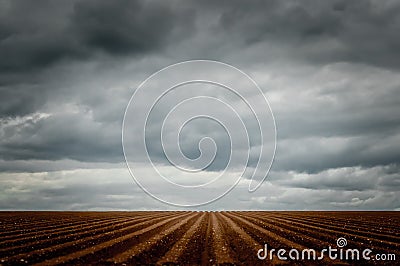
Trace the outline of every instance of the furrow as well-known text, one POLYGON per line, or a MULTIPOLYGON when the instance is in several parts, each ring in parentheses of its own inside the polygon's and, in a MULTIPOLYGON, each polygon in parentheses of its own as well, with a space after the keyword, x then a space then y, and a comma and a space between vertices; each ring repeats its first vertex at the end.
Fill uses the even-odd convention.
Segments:
POLYGON ((112 247, 118 244, 122 244, 126 241, 134 239, 138 236, 153 230, 166 224, 172 221, 178 220, 190 214, 185 213, 181 215, 173 215, 173 217, 165 219, 164 217, 153 219, 152 222, 156 222, 150 226, 146 226, 145 225, 149 224, 151 222, 147 221, 121 230, 120 231, 125 232, 133 229, 134 232, 115 237, 107 241, 99 243, 95 245, 83 248, 75 252, 71 252, 63 256, 56 257, 36 264, 34 265, 54 265, 62 263, 69 263, 74 260, 76 260, 71 264, 76 264, 80 263, 82 258, 91 254, 93 258, 99 258, 96 254, 99 252, 112 247), (143 225, 146 227, 139 230, 134 230, 134 229, 140 225, 143 225), (156 221, 163 220, 160 222, 156 221))
MULTIPOLYGON (((110 231, 108 231, 99 235, 93 235, 81 238, 78 238, 65 243, 58 244, 52 245, 48 247, 8 257, 3 258, 4 261, 12 263, 13 262, 19 261, 22 259, 26 261, 35 262, 42 261, 49 258, 57 256, 69 256, 66 254, 80 250, 84 248, 89 247, 114 238, 120 235, 124 235, 131 232, 131 231, 140 229, 150 224, 156 223, 157 221, 165 219, 166 216, 162 216, 156 218, 146 217, 143 222, 135 223, 133 225, 114 230, 111 226, 110 231)), ((166 217, 176 217, 176 214, 170 214, 166 217)), ((119 225, 115 225, 116 228, 119 225)))
POLYGON ((322 227, 339 230, 346 232, 355 232, 366 235, 384 239, 388 237, 392 239, 397 239, 395 240, 400 241, 399 233, 396 233, 395 230, 387 229, 388 234, 383 234, 382 231, 385 231, 381 224, 370 222, 364 223, 361 227, 361 225, 356 226, 347 224, 350 223, 347 219, 345 222, 337 219, 335 217, 331 217, 330 222, 320 221, 317 219, 311 219, 302 217, 301 219, 292 217, 287 219, 299 221, 303 221, 308 224, 316 225, 322 227), (376 230, 374 229, 375 226, 378 226, 382 229, 376 230))
POLYGON ((286 223, 271 223, 270 220, 271 218, 266 219, 266 218, 250 215, 249 214, 245 215, 240 213, 235 212, 236 215, 248 220, 255 224, 260 226, 269 231, 273 232, 282 237, 286 236, 290 240, 300 244, 303 244, 310 248, 316 248, 320 246, 325 246, 332 245, 332 243, 316 238, 309 236, 309 234, 299 234, 299 228, 286 223), (310 244, 317 244, 317 246, 310 246, 310 244))
POLYGON ((386 239, 378 239, 371 237, 368 236, 368 232, 363 233, 359 231, 358 230, 356 235, 354 231, 339 227, 322 227, 317 224, 312 224, 305 222, 299 222, 299 219, 285 218, 286 219, 280 218, 273 218, 279 221, 285 221, 290 220, 290 222, 294 224, 302 227, 306 227, 312 230, 318 230, 318 232, 324 231, 334 236, 337 236, 341 234, 344 234, 351 237, 355 239, 360 239, 367 243, 371 243, 371 241, 373 241, 396 247, 396 248, 400 248, 400 243, 398 242, 393 242, 398 240, 392 238, 388 240, 386 239))
POLYGON ((224 237, 224 233, 221 225, 219 224, 222 222, 218 221, 222 218, 217 218, 214 212, 212 214, 211 212, 212 230, 212 237, 213 249, 215 257, 215 261, 218 265, 229 264, 234 264, 234 261, 232 257, 232 253, 229 246, 226 242, 225 238, 224 237))
MULTIPOLYGON (((374 250, 378 251, 386 251, 388 247, 392 246, 391 250, 397 250, 398 248, 389 243, 382 241, 384 240, 379 240, 368 238, 352 233, 346 233, 344 234, 338 231, 322 228, 315 226, 295 221, 290 221, 292 227, 298 227, 298 232, 302 235, 307 235, 312 236, 316 238, 323 239, 331 243, 331 245, 336 245, 336 239, 339 237, 344 236, 352 246, 362 248, 367 246, 370 247, 374 246, 374 250)), ((284 223, 288 223, 287 218, 274 218, 278 222, 284 223)), ((260 216, 259 219, 263 219, 260 216)))
MULTIPOLYGON (((106 232, 110 230, 115 230, 144 220, 148 220, 150 217, 138 217, 132 218, 117 219, 113 221, 93 226, 89 225, 86 227, 79 230, 69 231, 69 233, 55 237, 55 236, 32 243, 24 243, 23 245, 6 248, 0 250, 0 256, 9 255, 7 256, 14 255, 12 251, 17 251, 20 253, 25 250, 35 250, 49 246, 55 243, 61 243, 70 241, 95 234, 102 233, 106 232)), ((158 216, 153 216, 150 218, 154 218, 158 216)))
POLYGON ((111 219, 107 219, 91 223, 90 222, 86 222, 78 225, 62 227, 58 229, 50 229, 24 235, 24 237, 18 236, 18 238, 8 239, 0 242, 0 248, 5 247, 12 245, 16 245, 21 243, 28 244, 26 243, 37 241, 45 238, 49 239, 51 237, 55 237, 59 235, 71 233, 71 231, 75 232, 82 231, 97 225, 102 226, 102 225, 111 223, 120 220, 117 218, 113 218, 111 219))
POLYGON ((237 220, 248 228, 252 229, 253 231, 256 230, 262 233, 265 237, 265 239, 272 240, 275 242, 283 244, 286 247, 294 248, 299 250, 301 249, 305 249, 306 247, 290 240, 284 237, 278 235, 269 230, 263 228, 250 221, 239 216, 237 212, 234 212, 230 213, 225 213, 223 214, 234 220, 237 220))
POLYGON ((189 250, 190 242, 192 241, 196 234, 199 234, 201 229, 201 223, 202 223, 206 220, 205 218, 207 217, 206 213, 203 213, 200 218, 196 220, 196 221, 190 228, 182 237, 179 241, 177 241, 174 245, 157 263, 157 265, 172 264, 179 264, 179 260, 182 256, 183 254, 189 250))
MULTIPOLYGON (((179 221, 175 224, 163 231, 149 238, 145 242, 141 242, 129 249, 119 254, 108 260, 110 262, 115 264, 120 263, 125 263, 134 264, 141 263, 139 258, 136 262, 132 260, 132 259, 146 251, 148 251, 155 247, 158 244, 162 244, 166 245, 168 240, 167 238, 179 229, 183 229, 183 226, 195 217, 200 215, 195 213, 179 221)), ((157 257, 157 254, 153 253, 152 256, 157 257)), ((166 247, 161 247, 164 249, 166 247)))

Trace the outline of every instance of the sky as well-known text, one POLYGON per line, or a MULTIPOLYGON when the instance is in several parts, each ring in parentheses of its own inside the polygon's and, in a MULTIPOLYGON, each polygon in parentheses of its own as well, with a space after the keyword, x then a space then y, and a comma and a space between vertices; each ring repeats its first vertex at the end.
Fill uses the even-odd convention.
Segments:
MULTIPOLYGON (((0 1, 0 210, 156 210, 187 209, 166 204, 152 198, 136 184, 127 168, 121 142, 122 121, 129 100, 141 83, 154 73, 172 64, 197 59, 221 61, 242 70, 256 81, 269 103, 275 119, 277 137, 275 158, 267 178, 256 192, 248 193, 249 178, 245 175, 233 190, 217 201, 193 209, 231 210, 400 210, 400 34, 400 3, 396 1, 176 1, 0 1)), ((198 140, 208 135, 214 138, 221 156, 229 150, 225 131, 206 121, 199 121, 188 127, 181 143, 183 153, 194 160, 199 154, 198 140)), ((146 154, 138 153, 133 159, 141 177, 153 181, 152 167, 145 163, 146 154)), ((189 196, 155 184, 156 193, 180 202, 189 196)), ((156 149, 153 154, 155 163, 169 174, 177 170, 165 161, 165 156, 156 149)), ((223 172, 225 160, 217 160, 214 166, 199 173, 204 177, 223 172)), ((149 134, 149 143, 157 144, 160 138, 158 134, 149 134)), ((160 127, 163 119, 155 111, 154 126, 160 127)), ((231 153, 247 154, 247 149, 233 149, 231 153)), ((141 130, 135 123, 136 112, 131 117, 134 130, 141 130)), ((206 110, 212 112, 220 109, 209 106, 206 110)), ((227 174, 238 176, 234 168, 227 174)), ((257 134, 251 127, 250 136, 257 134)))

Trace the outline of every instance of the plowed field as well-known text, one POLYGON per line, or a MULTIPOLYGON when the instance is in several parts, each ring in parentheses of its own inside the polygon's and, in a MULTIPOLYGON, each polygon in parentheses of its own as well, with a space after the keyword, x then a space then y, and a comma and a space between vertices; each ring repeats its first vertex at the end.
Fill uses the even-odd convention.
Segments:
POLYGON ((266 265, 270 264, 321 265, 333 264, 350 265, 357 264, 400 265, 400 212, 259 212, 255 211, 241 212, 145 212, 0 212, 0 265, 54 265, 58 264, 79 265, 198 265, 266 265), (346 249, 358 249, 360 253, 360 260, 352 259, 330 259, 327 253, 321 257, 322 249, 330 247, 338 249, 337 240, 342 236, 348 243, 342 248, 345 255, 346 249), (305 249, 316 249, 317 260, 302 258, 292 260, 288 254, 292 248, 301 252, 305 249), (267 244, 268 254, 266 260, 260 260, 256 253, 267 244), (284 249, 287 260, 277 258, 277 249, 284 249), (364 249, 371 249, 370 260, 361 258, 364 249), (275 248, 271 258, 268 253, 275 248))

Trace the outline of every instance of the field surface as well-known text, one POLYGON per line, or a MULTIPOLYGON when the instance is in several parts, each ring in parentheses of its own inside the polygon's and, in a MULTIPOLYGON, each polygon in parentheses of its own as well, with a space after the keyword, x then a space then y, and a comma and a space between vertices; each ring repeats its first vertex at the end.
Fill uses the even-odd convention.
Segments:
POLYGON ((223 212, 144 212, 0 212, 0 265, 116 265, 267 265, 271 264, 320 265, 336 264, 345 265, 359 264, 400 265, 400 212, 223 212), (305 260, 285 261, 277 259, 275 251, 273 259, 258 260, 256 253, 268 243, 268 250, 282 248, 288 251, 292 250, 315 249, 318 256, 323 248, 337 248, 337 240, 340 236, 347 240, 347 245, 343 249, 359 249, 360 253, 367 248, 372 250, 370 261, 331 260, 327 255, 320 261, 305 260), (376 254, 394 254, 396 260, 377 261, 376 254))

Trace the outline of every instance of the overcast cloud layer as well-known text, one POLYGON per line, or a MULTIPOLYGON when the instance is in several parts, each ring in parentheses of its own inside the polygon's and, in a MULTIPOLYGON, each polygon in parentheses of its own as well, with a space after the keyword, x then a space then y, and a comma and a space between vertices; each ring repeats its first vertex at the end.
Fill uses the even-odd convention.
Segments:
MULTIPOLYGON (((396 1, 127 1, 0 1, 0 209, 67 209, 78 210, 123 209, 172 209, 146 195, 134 182, 125 167, 121 144, 121 127, 125 108, 136 87, 150 75, 168 65, 189 59, 210 59, 232 64, 250 75, 259 85, 268 99, 275 116, 278 136, 276 157, 269 178, 257 192, 248 194, 246 178, 222 200, 200 208, 211 209, 364 209, 400 210, 400 34, 400 3, 396 1)), ((199 147, 189 140, 182 144, 186 155, 196 157, 199 147)), ((204 129, 203 124, 191 128, 191 135, 204 129)), ((137 160, 139 167, 144 155, 139 154, 137 160)), ((217 139, 225 133, 212 132, 217 139)), ((162 162, 164 157, 160 154, 156 161, 162 162)), ((217 165, 212 171, 220 170, 217 165)))

